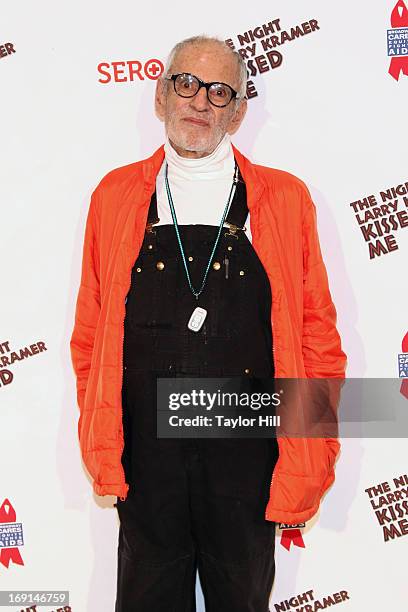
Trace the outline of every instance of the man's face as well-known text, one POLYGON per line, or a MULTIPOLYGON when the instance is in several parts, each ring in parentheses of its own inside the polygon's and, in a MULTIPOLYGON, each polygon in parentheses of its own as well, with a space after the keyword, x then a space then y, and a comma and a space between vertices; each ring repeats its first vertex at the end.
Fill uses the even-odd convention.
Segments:
MULTIPOLYGON (((156 112, 159 118, 164 121, 167 134, 172 145, 179 154, 186 157, 202 157, 211 153, 217 146, 227 132, 231 134, 237 130, 243 119, 246 109, 246 99, 237 106, 234 99, 224 108, 213 106, 208 100, 206 91, 203 86, 194 97, 184 98, 176 94, 172 81, 166 81, 163 92, 163 80, 159 79, 156 90, 156 112)), ((222 82, 227 84, 237 91, 239 86, 239 77, 236 62, 227 52, 223 52, 219 45, 211 44, 194 45, 190 44, 181 50, 175 59, 170 69, 171 74, 190 73, 207 82, 222 82)))

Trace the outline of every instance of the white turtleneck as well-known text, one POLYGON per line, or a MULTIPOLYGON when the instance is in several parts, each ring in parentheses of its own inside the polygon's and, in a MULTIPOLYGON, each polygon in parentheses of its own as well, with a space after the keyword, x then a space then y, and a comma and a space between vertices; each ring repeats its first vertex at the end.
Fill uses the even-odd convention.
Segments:
MULTIPOLYGON (((229 195, 234 174, 235 162, 229 133, 225 135, 212 154, 199 158, 188 158, 180 156, 171 145, 167 137, 164 146, 165 158, 156 180, 157 205, 160 222, 156 225, 173 224, 171 213, 164 181, 165 164, 166 160, 168 164, 168 179, 177 219, 179 225, 200 224, 219 226, 229 195)), ((249 214, 246 223, 246 234, 251 241, 249 214)))

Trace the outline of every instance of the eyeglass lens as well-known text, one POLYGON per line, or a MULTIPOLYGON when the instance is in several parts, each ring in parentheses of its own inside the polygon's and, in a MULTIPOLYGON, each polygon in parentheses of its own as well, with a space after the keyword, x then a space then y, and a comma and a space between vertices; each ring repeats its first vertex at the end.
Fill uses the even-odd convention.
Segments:
MULTIPOLYGON (((194 75, 186 74, 180 74, 175 81, 175 85, 176 93, 184 97, 191 97, 195 95, 199 88, 199 81, 194 75)), ((220 83, 215 83, 208 88, 208 97, 213 104, 220 106, 226 105, 230 100, 232 96, 232 91, 227 85, 220 83)))

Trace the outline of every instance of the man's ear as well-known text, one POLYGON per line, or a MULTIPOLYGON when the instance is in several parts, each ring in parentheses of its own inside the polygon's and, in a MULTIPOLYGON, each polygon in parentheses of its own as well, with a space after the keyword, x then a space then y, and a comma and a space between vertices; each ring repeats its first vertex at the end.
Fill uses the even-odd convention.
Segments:
POLYGON ((156 116, 160 119, 158 120, 164 121, 165 113, 165 89, 166 83, 162 77, 159 77, 157 80, 155 94, 155 108, 156 116))
POLYGON ((235 112, 230 121, 227 131, 230 135, 234 134, 240 126, 245 116, 247 109, 247 100, 243 99, 239 104, 235 112))

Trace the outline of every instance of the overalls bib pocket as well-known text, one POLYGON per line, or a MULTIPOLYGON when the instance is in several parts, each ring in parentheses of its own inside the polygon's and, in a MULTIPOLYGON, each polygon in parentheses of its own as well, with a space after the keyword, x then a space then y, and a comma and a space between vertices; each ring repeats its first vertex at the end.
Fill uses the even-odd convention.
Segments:
POLYGON ((141 252, 132 270, 131 290, 128 294, 126 305, 130 329, 139 334, 147 333, 154 336, 159 332, 174 331, 175 324, 178 283, 177 278, 177 252, 168 252, 162 247, 158 248, 157 240, 146 234, 141 252))

